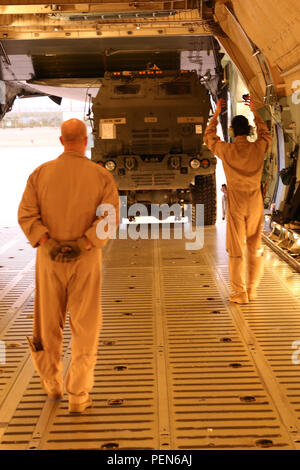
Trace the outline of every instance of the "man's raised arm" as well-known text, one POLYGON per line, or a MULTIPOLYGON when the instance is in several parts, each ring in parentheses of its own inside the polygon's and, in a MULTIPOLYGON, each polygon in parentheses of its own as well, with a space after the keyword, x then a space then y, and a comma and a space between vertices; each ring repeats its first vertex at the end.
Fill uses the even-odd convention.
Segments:
POLYGON ((216 109, 214 114, 205 130, 204 136, 203 140, 207 147, 216 155, 220 158, 222 158, 224 153, 225 147, 227 144, 220 139, 216 132, 218 121, 218 117, 222 110, 222 108, 225 104, 225 101, 223 99, 219 99, 217 103, 216 109))
POLYGON ((257 140, 254 142, 259 145, 263 145, 265 147, 264 152, 266 152, 271 142, 271 136, 267 126, 263 119, 260 116, 256 109, 254 102, 250 99, 249 105, 250 109, 254 115, 254 121, 257 128, 257 140))

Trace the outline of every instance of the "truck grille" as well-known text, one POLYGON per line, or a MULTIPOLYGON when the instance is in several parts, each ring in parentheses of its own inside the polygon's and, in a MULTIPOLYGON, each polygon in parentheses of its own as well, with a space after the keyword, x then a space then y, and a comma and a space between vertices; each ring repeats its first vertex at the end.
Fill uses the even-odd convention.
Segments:
POLYGON ((132 179, 137 187, 154 186, 166 186, 170 185, 173 181, 175 177, 175 175, 174 174, 164 173, 158 173, 156 174, 138 174, 132 175, 132 179))
POLYGON ((165 154, 169 152, 169 144, 165 143, 142 142, 140 143, 133 143, 132 148, 132 153, 136 154, 137 155, 158 155, 165 154))
POLYGON ((157 185, 167 185, 171 184, 175 177, 175 175, 173 174, 166 173, 163 173, 159 174, 154 174, 154 184, 157 185))
POLYGON ((152 185, 152 174, 135 174, 137 175, 132 175, 132 179, 138 188, 139 185, 140 186, 147 186, 152 185))
POLYGON ((152 129, 151 128, 138 130, 134 129, 132 131, 132 152, 136 154, 142 155, 154 153, 154 154, 158 153, 162 154, 168 152, 170 147, 169 138, 169 129, 152 129))
POLYGON ((169 130, 167 129, 154 129, 146 128, 148 129, 143 129, 139 130, 135 129, 132 130, 132 137, 134 140, 137 139, 145 139, 149 140, 156 139, 168 139, 169 137, 169 130))

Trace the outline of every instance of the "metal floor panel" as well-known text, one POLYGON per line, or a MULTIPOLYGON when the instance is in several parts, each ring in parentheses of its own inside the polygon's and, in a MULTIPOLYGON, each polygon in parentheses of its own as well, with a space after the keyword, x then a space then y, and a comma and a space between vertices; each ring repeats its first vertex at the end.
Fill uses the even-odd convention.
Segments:
MULTIPOLYGON (((255 449, 264 445, 269 445, 273 448, 289 448, 287 433, 282 431, 280 422, 269 397, 265 391, 255 366, 234 324, 228 304, 219 290, 215 274, 200 254, 189 254, 190 266, 178 268, 163 267, 163 291, 168 337, 168 356, 171 376, 172 404, 171 413, 175 438, 174 449, 255 449), (191 266, 195 260, 199 262, 200 266, 191 266)), ((161 253, 167 249, 167 243, 162 243, 161 253)), ((162 253, 162 265, 167 265, 162 253)))
MULTIPOLYGON (((266 268, 263 280, 259 288, 259 298, 253 304, 242 307, 244 319, 255 338, 283 390, 283 392, 287 398, 296 415, 300 421, 300 369, 299 364, 295 364, 292 359, 293 352, 295 351, 292 346, 295 341, 299 341, 297 349, 300 350, 300 314, 299 291, 297 286, 296 296, 286 291, 285 284, 286 279, 293 279, 292 285, 295 285, 293 271, 283 263, 279 263, 277 272, 281 274, 280 278, 274 274, 274 270, 270 268, 266 268)), ((226 269, 222 268, 224 274, 224 278, 228 281, 226 269)))
MULTIPOLYGON (((0 364, 0 450, 51 449, 262 449, 300 449, 300 366, 292 360, 292 343, 300 338, 299 276, 267 248, 265 272, 256 301, 240 306, 228 302, 228 282, 227 257, 224 247, 224 224, 218 227, 206 227, 204 250, 187 251, 181 240, 116 240, 109 243, 104 251, 102 299, 103 321, 93 392, 93 406, 80 415, 69 415, 66 394, 61 402, 51 402, 47 397, 33 368, 25 336, 31 336, 33 305, 34 267, 34 251, 17 228, 0 230, 0 274, 0 339, 6 343, 6 364, 0 364)), ((70 363, 71 333, 67 322, 64 332, 63 367, 65 376, 70 363)))

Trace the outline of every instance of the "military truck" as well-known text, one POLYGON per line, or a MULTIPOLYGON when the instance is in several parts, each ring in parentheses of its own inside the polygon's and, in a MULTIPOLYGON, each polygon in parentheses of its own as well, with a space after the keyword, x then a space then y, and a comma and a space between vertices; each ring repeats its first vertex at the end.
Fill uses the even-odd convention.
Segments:
POLYGON ((215 175, 216 159, 202 141, 211 106, 208 92, 200 82, 197 73, 193 71, 164 71, 154 68, 146 70, 131 72, 107 72, 102 80, 102 85, 93 103, 94 134, 94 148, 92 148, 92 160, 102 165, 113 174, 121 195, 127 195, 128 204, 139 202, 148 206, 152 204, 188 204, 204 203, 204 225, 213 225, 216 220, 216 186, 215 175))

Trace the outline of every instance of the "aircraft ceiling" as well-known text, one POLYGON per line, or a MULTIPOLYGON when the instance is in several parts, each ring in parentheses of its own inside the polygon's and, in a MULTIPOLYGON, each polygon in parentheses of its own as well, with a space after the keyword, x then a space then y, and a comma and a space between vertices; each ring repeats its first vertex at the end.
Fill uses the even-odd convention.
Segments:
POLYGON ((211 0, 138 1, 110 0, 95 1, 71 0, 61 0, 48 3, 37 0, 0 0, 0 54, 2 58, 2 80, 27 80, 82 79, 99 77, 105 70, 127 67, 138 68, 144 66, 145 61, 164 64, 171 68, 178 68, 180 51, 188 50, 193 51, 207 50, 211 45, 211 36, 216 38, 241 72, 252 95, 262 104, 266 96, 270 100, 276 95, 289 97, 300 84, 300 0, 250 0, 211 0))

